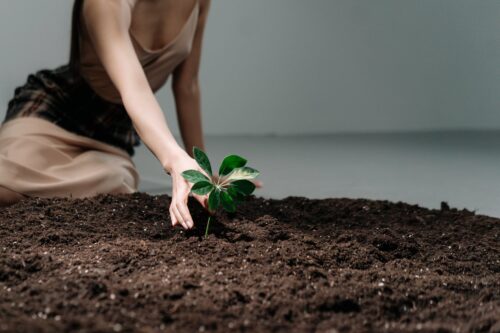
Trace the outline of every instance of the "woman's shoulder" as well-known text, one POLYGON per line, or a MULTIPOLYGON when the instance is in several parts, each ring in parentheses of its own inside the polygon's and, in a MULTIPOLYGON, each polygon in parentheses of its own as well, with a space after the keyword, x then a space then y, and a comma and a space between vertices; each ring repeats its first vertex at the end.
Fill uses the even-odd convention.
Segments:
POLYGON ((90 26, 98 24, 105 19, 109 21, 110 17, 119 18, 116 22, 129 22, 136 2, 135 0, 85 0, 81 9, 79 22, 80 24, 79 29, 83 38, 89 38, 88 27, 90 26))
POLYGON ((93 20, 97 17, 113 15, 121 15, 125 18, 129 18, 136 4, 136 0, 86 0, 83 4, 81 13, 83 18, 82 22, 85 20, 89 21, 93 20))

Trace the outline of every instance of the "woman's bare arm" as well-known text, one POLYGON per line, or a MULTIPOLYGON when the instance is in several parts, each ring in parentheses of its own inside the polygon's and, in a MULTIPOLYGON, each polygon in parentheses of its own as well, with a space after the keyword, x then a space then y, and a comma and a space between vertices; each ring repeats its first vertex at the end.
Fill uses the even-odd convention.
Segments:
POLYGON ((200 64, 203 36, 210 5, 210 0, 200 0, 200 11, 196 30, 190 55, 179 65, 176 68, 173 73, 172 84, 172 88, 175 99, 177 115, 179 126, 186 151, 192 156, 193 145, 205 150, 203 137, 201 108, 201 97, 198 77, 200 64))
POLYGON ((83 9, 84 20, 91 40, 98 55, 111 80, 119 92, 126 110, 133 122, 135 128, 142 140, 158 159, 166 171, 170 171, 172 161, 178 156, 186 153, 178 144, 169 129, 164 115, 150 86, 146 76, 137 56, 129 35, 132 11, 135 1, 125 0, 86 0, 83 9))
MULTIPOLYGON (((191 186, 181 175, 184 170, 194 169, 204 173, 194 160, 179 146, 169 129, 164 115, 159 104, 156 99, 134 49, 129 33, 134 0, 86 0, 83 9, 84 20, 91 40, 98 56, 112 81, 119 92, 126 110, 133 122, 134 126, 142 140, 146 145, 159 160, 166 171, 172 174, 172 198, 169 210, 173 226, 180 224, 187 229, 194 226, 187 204, 191 186)), ((208 210, 207 196, 192 195, 208 210)))

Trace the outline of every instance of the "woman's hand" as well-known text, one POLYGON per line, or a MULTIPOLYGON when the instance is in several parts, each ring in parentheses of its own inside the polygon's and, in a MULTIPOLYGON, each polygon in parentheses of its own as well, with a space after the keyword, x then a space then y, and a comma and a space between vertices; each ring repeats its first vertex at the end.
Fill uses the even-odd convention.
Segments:
MULTIPOLYGON (((193 169, 202 173, 209 177, 204 170, 199 167, 196 161, 187 154, 188 153, 183 152, 172 161, 170 167, 166 170, 172 177, 172 201, 169 209, 172 225, 175 226, 178 224, 182 225, 186 229, 191 229, 194 225, 193 220, 190 214, 187 204, 191 188, 193 185, 182 177, 182 172, 186 170, 193 169)), ((208 211, 208 195, 201 196, 193 193, 192 195, 197 199, 204 208, 208 211)))

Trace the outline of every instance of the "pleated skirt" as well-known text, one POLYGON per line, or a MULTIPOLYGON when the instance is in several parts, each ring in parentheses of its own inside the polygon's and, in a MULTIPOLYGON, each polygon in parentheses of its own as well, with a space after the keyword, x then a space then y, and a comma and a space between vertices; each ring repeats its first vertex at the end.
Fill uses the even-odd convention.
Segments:
POLYGON ((37 117, 20 117, 9 121, 0 126, 0 186, 29 197, 61 197, 84 198, 106 193, 115 194, 136 192, 139 181, 139 174, 129 154, 124 150, 106 143, 70 132, 47 120, 37 117))

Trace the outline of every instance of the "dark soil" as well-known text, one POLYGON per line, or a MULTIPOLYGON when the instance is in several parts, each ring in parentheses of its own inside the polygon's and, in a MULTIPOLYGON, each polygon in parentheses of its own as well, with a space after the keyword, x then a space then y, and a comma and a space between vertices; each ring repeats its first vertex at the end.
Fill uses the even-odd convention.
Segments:
POLYGON ((100 196, 90 199, 31 199, 0 211, 0 332, 201 332, 206 331, 291 332, 500 332, 500 220, 450 208, 444 202, 440 210, 430 210, 413 205, 383 201, 343 199, 314 200, 301 197, 272 200, 252 196, 233 214, 220 211, 207 239, 202 238, 207 215, 192 197, 189 206, 198 228, 188 232, 170 226, 168 208, 171 197, 136 193, 132 195, 100 196))

